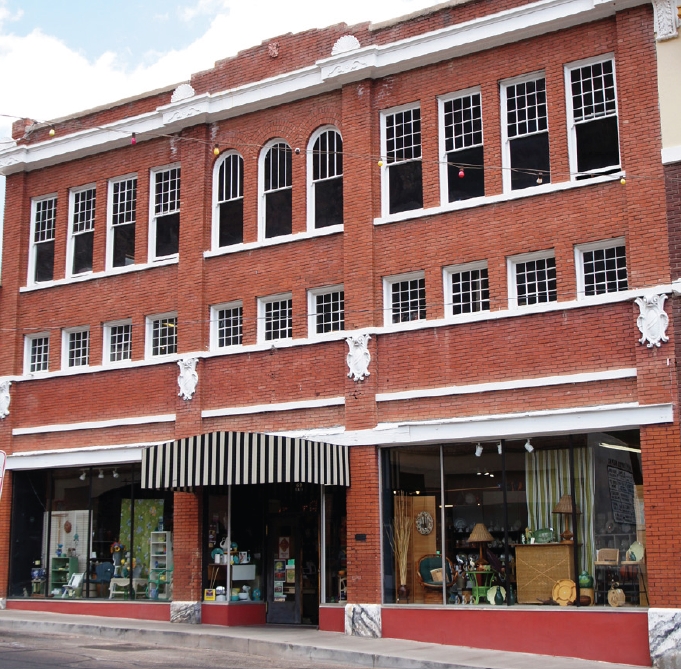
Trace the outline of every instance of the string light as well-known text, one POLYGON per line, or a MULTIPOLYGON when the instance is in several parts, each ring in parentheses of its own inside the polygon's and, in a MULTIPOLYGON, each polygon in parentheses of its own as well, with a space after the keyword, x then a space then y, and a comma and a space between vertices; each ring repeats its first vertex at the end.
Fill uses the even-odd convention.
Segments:
POLYGON ((458 175, 459 178, 464 178, 465 175, 463 167, 462 166, 459 170, 458 175))
POLYGON ((137 142, 136 137, 136 133, 133 132, 131 138, 130 142, 132 146, 136 145, 137 142))
POLYGON ((213 153, 216 157, 217 156, 220 154, 220 150, 217 144, 213 147, 213 153))
POLYGON ((50 129, 48 133, 50 137, 51 137, 55 136, 56 132, 54 128, 55 127, 50 127, 50 129))
POLYGON ((383 167, 384 164, 382 160, 379 160, 377 164, 378 164, 379 167, 383 167))
POLYGON ((621 177, 620 182, 621 185, 626 185, 626 181, 625 177, 621 177))

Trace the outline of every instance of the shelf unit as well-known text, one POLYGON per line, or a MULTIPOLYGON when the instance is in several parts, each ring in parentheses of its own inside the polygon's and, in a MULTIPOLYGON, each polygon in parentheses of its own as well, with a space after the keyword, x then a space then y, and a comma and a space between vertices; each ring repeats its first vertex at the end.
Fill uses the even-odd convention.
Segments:
POLYGON ((52 589, 61 588, 67 584, 72 574, 78 571, 78 557, 67 557, 61 556, 51 558, 50 571, 49 594, 52 594, 52 589))
POLYGON ((152 599, 170 600, 172 591, 173 552, 172 549, 172 533, 168 531, 153 531, 150 536, 150 560, 148 596, 152 599))

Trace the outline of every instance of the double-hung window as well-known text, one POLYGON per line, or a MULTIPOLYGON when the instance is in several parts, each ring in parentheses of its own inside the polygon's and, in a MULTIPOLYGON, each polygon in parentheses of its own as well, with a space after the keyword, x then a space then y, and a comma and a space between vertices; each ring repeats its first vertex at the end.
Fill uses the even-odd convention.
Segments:
POLYGON ((124 320, 105 324, 104 329, 104 364, 109 364, 117 362, 130 361, 132 358, 132 324, 130 320, 124 320))
POLYGON ((68 329, 63 331, 62 351, 62 368, 71 368, 89 365, 90 339, 90 331, 88 327, 68 329))
POLYGON ((308 291, 308 318, 309 332, 311 336, 345 330, 344 315, 344 291, 343 286, 333 286, 308 291))
POLYGON ((52 281, 54 277, 54 263, 57 196, 48 196, 41 198, 37 198, 32 201, 31 232, 31 248, 29 260, 29 272, 28 283, 34 283, 52 281))
POLYGON ((416 104, 384 111, 381 115, 382 154, 385 158, 385 163, 382 169, 382 211, 386 215, 423 208, 422 164, 420 107, 416 104))
POLYGON ((171 355, 177 353, 178 329, 178 319, 176 313, 168 313, 147 317, 146 358, 171 355))
POLYGON ((110 225, 107 243, 107 267, 121 267, 134 264, 135 260, 135 240, 136 218, 137 188, 137 179, 135 175, 114 180, 109 183, 109 217, 110 225))
POLYGON ((426 300, 425 277, 423 272, 415 272, 407 274, 384 278, 384 295, 385 325, 426 319, 426 300))
POLYGON ((290 146, 283 140, 273 140, 266 145, 261 156, 261 167, 262 171, 260 182, 262 187, 261 204, 261 237, 270 238, 292 234, 292 152, 290 146))
POLYGON ((212 346, 213 350, 242 345, 242 335, 243 309, 241 301, 211 306, 211 336, 212 346))
POLYGON ((152 172, 153 196, 151 203, 151 229, 149 241, 151 258, 155 260, 173 256, 179 253, 180 207, 180 166, 173 166, 152 172))
POLYGON ((90 186, 70 192, 70 222, 69 241, 67 261, 69 265, 68 274, 77 275, 92 271, 93 265, 93 249, 96 202, 96 190, 94 186, 90 186))
POLYGON ((439 98, 440 117, 441 179, 443 205, 444 203, 484 196, 484 163, 481 94, 479 88, 439 98))
POLYGON ((223 155, 215 166, 215 176, 216 182, 214 186, 215 205, 214 222, 214 247, 224 247, 243 242, 243 203, 243 172, 244 162, 242 156, 235 152, 230 152, 223 155))
POLYGON ((445 302, 445 309, 446 315, 457 315, 490 310, 488 271, 486 262, 477 262, 463 265, 448 267, 444 269, 445 302))
POLYGON ((589 297, 609 293, 628 290, 628 283, 625 242, 624 237, 605 241, 575 246, 575 262, 577 270, 577 276, 578 298, 589 297))
POLYGON ((504 191, 528 188, 550 182, 549 138, 545 75, 536 73, 507 81, 502 83, 502 126, 503 154, 502 159, 504 191))
POLYGON ((310 181, 308 205, 309 210, 308 219, 311 223, 310 229, 320 228, 343 224, 343 147, 341 135, 335 128, 326 126, 314 133, 311 139, 308 154, 308 177, 310 181))
POLYGON ((517 306, 519 307, 557 301, 556 265, 553 251, 535 252, 509 258, 508 263, 509 299, 511 307, 517 306))
POLYGON ((282 294, 259 299, 258 305, 259 339, 262 342, 292 338, 292 298, 291 294, 282 294))
POLYGON ((25 338, 24 360, 24 368, 25 372, 30 374, 49 371, 49 333, 39 333, 41 334, 30 335, 25 338))
POLYGON ((570 160, 570 167, 573 178, 582 179, 590 176, 618 171, 620 166, 617 104, 614 61, 612 57, 600 57, 566 65, 565 72, 568 102, 568 117, 570 160))

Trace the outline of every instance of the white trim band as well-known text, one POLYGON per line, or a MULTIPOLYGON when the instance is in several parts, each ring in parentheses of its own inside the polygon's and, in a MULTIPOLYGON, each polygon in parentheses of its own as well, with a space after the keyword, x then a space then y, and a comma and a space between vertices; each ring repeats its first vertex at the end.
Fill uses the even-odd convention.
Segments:
POLYGON ((176 419, 176 414, 162 414, 158 415, 124 418, 99 421, 89 421, 78 423, 72 423, 56 424, 12 429, 12 436, 16 436, 84 430, 99 429, 146 424, 153 424, 174 422, 176 419))
POLYGON ((321 408, 335 406, 344 406, 345 402, 345 397, 336 397, 316 400, 307 400, 265 404, 207 410, 202 411, 201 417, 204 418, 245 415, 251 414, 321 408))

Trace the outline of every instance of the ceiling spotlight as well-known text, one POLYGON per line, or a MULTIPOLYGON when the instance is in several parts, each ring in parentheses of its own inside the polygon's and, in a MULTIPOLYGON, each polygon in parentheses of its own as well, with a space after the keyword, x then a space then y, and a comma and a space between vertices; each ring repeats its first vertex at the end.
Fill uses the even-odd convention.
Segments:
POLYGON ((502 453, 502 444, 500 441, 497 445, 498 453, 500 456, 502 453))
POLYGON ((479 442, 476 446, 475 451, 475 456, 479 457, 481 456, 483 452, 483 448, 481 444, 479 442))
POLYGON ((114 469, 112 474, 113 478, 117 479, 120 476, 116 469, 114 469))
POLYGON ((530 438, 528 438, 524 446, 526 450, 528 453, 532 453, 534 449, 534 448, 531 444, 530 438))
POLYGON ((83 481, 86 479, 86 470, 82 470, 82 472, 80 476, 79 477, 80 480, 83 481))
POLYGON ((103 479, 104 478, 104 474, 103 469, 100 469, 99 472, 98 477, 99 479, 103 479))

